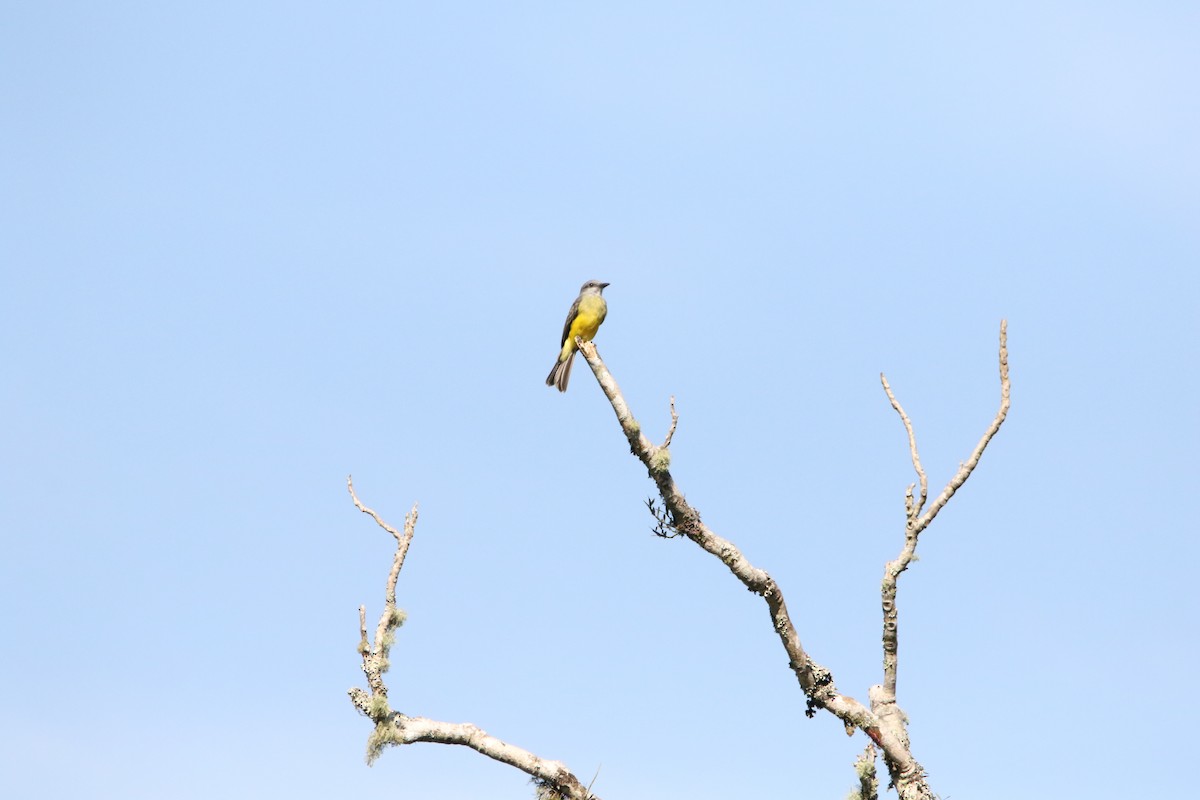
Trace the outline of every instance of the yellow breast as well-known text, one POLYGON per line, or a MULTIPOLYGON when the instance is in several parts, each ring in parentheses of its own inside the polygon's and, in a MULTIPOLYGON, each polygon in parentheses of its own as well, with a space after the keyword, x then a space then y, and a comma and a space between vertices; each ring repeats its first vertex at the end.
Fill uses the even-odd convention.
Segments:
POLYGON ((573 342, 574 338, 578 336, 585 341, 592 341, 607 314, 607 304, 603 297, 596 295, 589 295, 581 298, 579 304, 578 312, 571 326, 568 338, 568 343, 573 342))

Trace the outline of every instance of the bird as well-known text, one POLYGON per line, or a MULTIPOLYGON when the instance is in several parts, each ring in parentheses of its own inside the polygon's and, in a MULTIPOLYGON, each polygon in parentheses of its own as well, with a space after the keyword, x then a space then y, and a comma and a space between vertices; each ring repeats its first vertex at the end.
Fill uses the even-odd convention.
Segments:
POLYGON ((571 306, 564 325, 560 352, 555 363, 546 380, 546 386, 555 386, 561 393, 566 391, 577 346, 575 341, 577 337, 585 341, 591 341, 605 319, 607 312, 607 304, 602 295, 602 290, 611 284, 590 279, 582 285, 579 295, 571 306))

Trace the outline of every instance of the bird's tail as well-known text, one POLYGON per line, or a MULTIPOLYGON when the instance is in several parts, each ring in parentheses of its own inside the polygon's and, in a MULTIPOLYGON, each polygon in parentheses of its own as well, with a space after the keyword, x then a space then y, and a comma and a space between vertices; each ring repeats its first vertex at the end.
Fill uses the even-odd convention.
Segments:
POLYGON ((572 365, 575 357, 575 352, 571 352, 569 356, 564 360, 557 361, 546 379, 546 385, 550 386, 554 386, 561 392, 565 392, 567 388, 572 365))

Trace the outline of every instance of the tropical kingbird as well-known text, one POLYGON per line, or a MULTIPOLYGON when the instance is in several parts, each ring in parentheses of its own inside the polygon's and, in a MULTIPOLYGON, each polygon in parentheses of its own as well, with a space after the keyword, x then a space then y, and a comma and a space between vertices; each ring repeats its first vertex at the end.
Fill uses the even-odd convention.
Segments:
POLYGON ((583 284, 579 295, 571 306, 564 325, 560 352, 554 366, 546 380, 547 386, 556 386, 561 393, 566 391, 570 373, 577 347, 575 340, 577 336, 584 341, 592 341, 607 314, 607 304, 602 295, 602 290, 611 284, 592 280, 583 284))

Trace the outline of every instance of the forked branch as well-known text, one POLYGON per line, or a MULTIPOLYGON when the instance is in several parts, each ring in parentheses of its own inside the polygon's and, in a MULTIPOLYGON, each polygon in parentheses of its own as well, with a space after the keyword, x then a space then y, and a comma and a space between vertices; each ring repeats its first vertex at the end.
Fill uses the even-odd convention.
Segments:
MULTIPOLYGON (((911 484, 905 495, 906 519, 904 547, 898 557, 886 564, 881 588, 883 619, 884 682, 878 695, 881 704, 895 705, 897 679, 898 623, 896 600, 898 576, 907 569, 914 557, 920 533, 928 526, 953 495, 968 479, 977 465, 986 447, 1004 422, 1010 407, 1010 388, 1008 362, 1006 320, 1001 320, 999 341, 1000 405, 998 411, 968 459, 959 469, 928 509, 924 510, 927 493, 927 479, 919 455, 913 426, 908 416, 894 394, 884 375, 880 376, 883 387, 891 404, 900 417, 908 436, 911 459, 920 484, 920 497, 914 500, 911 484)), ((902 715, 896 718, 903 727, 902 715)), ((879 712, 880 708, 873 703, 873 709, 879 712)))
POLYGON ((347 692, 354 706, 374 722, 375 728, 368 740, 367 761, 372 763, 386 746, 427 742, 467 746, 495 760, 513 766, 529 775, 537 786, 538 796, 544 800, 599 800, 562 763, 543 759, 528 751, 503 741, 468 723, 450 723, 419 717, 411 717, 392 710, 383 676, 388 671, 390 650, 394 643, 396 630, 403 624, 406 614, 396 606, 396 584, 414 534, 417 517, 417 505, 406 515, 403 532, 397 530, 360 502, 353 487, 352 479, 348 478, 347 486, 355 507, 372 517, 376 523, 396 539, 397 544, 392 566, 387 579, 384 608, 375 631, 374 641, 369 641, 365 605, 359 608, 359 651, 362 658, 362 667, 370 692, 356 686, 347 692))

